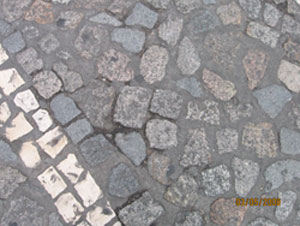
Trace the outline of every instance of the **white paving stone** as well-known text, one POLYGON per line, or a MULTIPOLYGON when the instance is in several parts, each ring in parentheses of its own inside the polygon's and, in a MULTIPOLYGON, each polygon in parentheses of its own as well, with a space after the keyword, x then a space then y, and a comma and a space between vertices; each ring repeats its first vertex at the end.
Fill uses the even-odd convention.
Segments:
POLYGON ((78 224, 76 225, 79 226, 91 226, 85 221, 83 221, 78 224))
POLYGON ((6 102, 2 102, 4 103, 0 104, 0 128, 2 127, 4 123, 8 120, 11 115, 11 112, 9 108, 7 103, 6 102))
POLYGON ((63 149, 67 144, 68 142, 67 138, 61 131, 59 127, 57 127, 53 129, 44 134, 41 138, 37 140, 37 142, 40 146, 50 157, 54 159, 63 149))
POLYGON ((75 224, 77 220, 78 221, 81 216, 77 213, 83 212, 84 210, 80 203, 79 203, 71 193, 66 193, 62 195, 61 195, 55 203, 56 208, 57 206, 58 211, 65 221, 66 223, 70 223, 75 224))
POLYGON ((108 202, 105 208, 100 207, 96 207, 95 209, 88 212, 87 215, 87 220, 91 225, 96 226, 104 226, 108 223, 116 216, 112 208, 111 208, 109 203, 108 202), (111 214, 107 214, 108 210, 111 214))
POLYGON ((26 119, 23 112, 21 112, 12 120, 11 125, 6 128, 5 134, 8 140, 12 142, 12 141, 16 140, 21 137, 27 134, 33 130, 33 128, 29 122, 26 119))
POLYGON ((40 164, 41 160, 40 156, 37 149, 34 145, 33 142, 29 141, 31 142, 27 142, 22 145, 19 155, 26 167, 30 168, 34 168, 38 166, 40 164))
POLYGON ((0 43, 0 65, 1 65, 9 59, 9 58, 6 52, 0 43))
POLYGON ((117 222, 112 226, 121 226, 123 225, 119 222, 117 222))
POLYGON ((48 111, 44 109, 39 109, 39 110, 35 112, 32 116, 36 123, 38 127, 41 132, 45 132, 48 128, 49 129, 53 122, 50 116, 49 115, 48 111))
POLYGON ((74 184, 78 182, 80 176, 84 170, 78 162, 78 161, 75 155, 73 154, 69 154, 67 158, 60 163, 57 167, 60 171, 62 171, 67 178, 74 184))
POLYGON ((31 111, 36 110, 38 107, 39 109, 39 104, 36 99, 34 95, 31 90, 27 89, 29 90, 27 90, 20 92, 15 96, 14 101, 15 104, 27 113, 31 111))
POLYGON ((66 184, 58 173, 54 168, 53 166, 52 166, 47 169, 40 175, 39 174, 38 179, 41 183, 45 189, 50 195, 52 198, 56 198, 59 194, 65 190, 67 186, 66 184))
POLYGON ((102 191, 96 183, 92 176, 91 176, 89 172, 88 172, 85 179, 79 182, 79 183, 75 185, 75 189, 78 193, 79 195, 82 199, 85 207, 88 207, 95 203, 97 200, 103 197, 102 191))
POLYGON ((0 87, 3 90, 4 94, 8 96, 9 95, 25 83, 21 76, 19 74, 16 69, 12 68, 1 71, 0 72, 0 87))

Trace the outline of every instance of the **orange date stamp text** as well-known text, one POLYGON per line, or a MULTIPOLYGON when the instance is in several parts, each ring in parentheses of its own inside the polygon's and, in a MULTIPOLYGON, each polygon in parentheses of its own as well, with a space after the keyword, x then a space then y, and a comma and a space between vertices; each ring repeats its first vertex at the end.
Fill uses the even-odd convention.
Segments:
POLYGON ((236 198, 236 205, 239 206, 280 206, 281 204, 281 199, 279 198, 236 198))

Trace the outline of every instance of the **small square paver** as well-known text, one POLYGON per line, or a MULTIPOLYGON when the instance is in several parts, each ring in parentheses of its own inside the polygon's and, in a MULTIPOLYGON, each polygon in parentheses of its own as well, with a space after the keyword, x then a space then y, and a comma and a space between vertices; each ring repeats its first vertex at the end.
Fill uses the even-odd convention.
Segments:
POLYGON ((26 113, 27 113, 31 111, 36 110, 38 107, 39 109, 39 104, 31 90, 28 89, 28 90, 23 91, 18 93, 15 97, 14 99, 14 103, 19 107, 26 113))
POLYGON ((75 155, 73 154, 69 154, 66 159, 59 163, 60 164, 56 167, 61 171, 62 171, 67 178, 74 184, 78 182, 80 176, 84 170, 78 162, 78 161, 75 155))
POLYGON ((0 72, 0 87, 4 93, 7 96, 14 92, 17 88, 21 87, 25 83, 21 76, 19 74, 16 69, 12 68, 11 68, 1 71, 0 72))
POLYGON ((69 126, 65 129, 67 133, 71 139, 74 144, 77 144, 87 136, 92 133, 93 133, 93 129, 91 125, 88 120, 84 119, 80 119, 74 122, 69 126))
POLYGON ((38 54, 36 50, 33 48, 31 47, 17 54, 16 58, 18 62, 22 67, 26 73, 30 74, 34 72, 42 69, 44 65, 42 59, 38 58, 38 54))
POLYGON ((39 73, 33 78, 33 85, 34 87, 43 98, 48 99, 52 97, 55 94, 59 92, 62 86, 62 82, 61 82, 53 71, 43 71, 39 73))
POLYGON ((40 156, 36 147, 37 146, 34 146, 33 142, 30 141, 23 144, 19 153, 19 155, 23 162, 26 167, 30 168, 34 168, 38 166, 40 164, 41 160, 40 156))
POLYGON ((0 128, 4 125, 11 115, 11 111, 10 110, 7 103, 5 102, 4 102, 0 104, 0 128))
POLYGON ((25 48, 26 44, 24 40, 21 32, 20 31, 16 31, 18 32, 13 33, 6 38, 4 39, 2 43, 4 48, 6 48, 8 52, 13 54, 18 52, 25 48))
POLYGON ((116 216, 115 213, 112 208, 111 208, 109 203, 107 203, 107 204, 104 208, 100 207, 96 207, 96 208, 92 210, 87 213, 87 220, 91 225, 96 226, 100 226, 105 225, 108 223, 116 216))
POLYGON ((43 132, 47 131, 47 129, 49 129, 53 123, 53 122, 50 116, 49 115, 48 111, 44 109, 39 109, 39 110, 35 112, 32 116, 36 123, 40 131, 43 132))

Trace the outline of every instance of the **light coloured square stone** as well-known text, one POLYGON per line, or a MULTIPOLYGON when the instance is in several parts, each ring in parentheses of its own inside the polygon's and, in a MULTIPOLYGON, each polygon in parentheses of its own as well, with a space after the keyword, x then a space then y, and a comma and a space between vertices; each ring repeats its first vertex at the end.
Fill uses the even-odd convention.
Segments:
POLYGON ((40 131, 43 132, 47 131, 51 126, 53 122, 49 115, 48 111, 44 109, 40 109, 34 113, 33 116, 32 116, 36 123, 40 131))
POLYGON ((5 134, 8 140, 12 142, 12 141, 16 140, 21 137, 27 134, 33 130, 33 128, 29 122, 26 119, 23 112, 21 112, 12 120, 11 125, 6 128, 5 134))
POLYGON ((88 207, 93 204, 99 199, 103 197, 103 194, 101 190, 89 172, 88 172, 85 179, 75 185, 75 189, 78 193, 79 195, 82 199, 85 207, 88 207))
POLYGON ((3 90, 4 94, 8 96, 9 95, 25 83, 21 76, 19 74, 16 69, 12 68, 6 70, 0 71, 0 87, 3 90))
POLYGON ((19 155, 26 167, 30 168, 34 168, 38 166, 40 164, 41 160, 40 156, 37 149, 34 145, 33 142, 27 142, 22 145, 19 155))
POLYGON ((4 103, 0 104, 0 128, 2 127, 4 123, 8 120, 11 115, 11 112, 9 108, 7 103, 6 102, 2 102, 4 103))
POLYGON ((68 142, 67 138, 63 133, 58 126, 57 127, 51 130, 44 134, 41 138, 37 140, 37 142, 40 146, 50 157, 54 159, 63 149, 67 144, 68 142))
POLYGON ((62 171, 67 178, 74 184, 78 182, 80 176, 84 170, 78 162, 78 161, 75 155, 73 154, 69 154, 67 158, 60 163, 57 167, 60 171, 62 171))
POLYGON ((116 216, 115 213, 108 202, 105 208, 100 207, 96 207, 95 209, 88 212, 87 215, 87 220, 91 225, 96 226, 104 226, 108 223, 116 216), (106 214, 109 213, 111 214, 106 214))
POLYGON ((1 65, 6 61, 9 59, 9 58, 6 52, 0 43, 0 65, 1 65))
POLYGON ((27 89, 29 90, 27 90, 20 92, 15 96, 14 101, 15 105, 19 107, 27 113, 38 108, 39 108, 39 104, 36 99, 34 95, 31 90, 27 89))
POLYGON ((278 78, 285 84, 288 89, 294 92, 299 93, 300 91, 300 67, 285 60, 282 60, 279 67, 278 72, 278 78))
POLYGON ((79 226, 91 226, 85 221, 83 221, 78 224, 76 225, 79 226))
POLYGON ((71 193, 66 193, 62 195, 61 195, 55 203, 56 208, 57 206, 58 211, 65 221, 66 223, 70 223, 75 224, 77 220, 78 221, 81 216, 77 213, 83 212, 84 210, 82 206, 80 204, 71 193))
POLYGON ((65 190, 67 186, 66 184, 58 173, 53 166, 52 166, 47 169, 40 175, 39 174, 38 179, 41 183, 45 189, 50 195, 53 199, 57 197, 59 194, 65 190))

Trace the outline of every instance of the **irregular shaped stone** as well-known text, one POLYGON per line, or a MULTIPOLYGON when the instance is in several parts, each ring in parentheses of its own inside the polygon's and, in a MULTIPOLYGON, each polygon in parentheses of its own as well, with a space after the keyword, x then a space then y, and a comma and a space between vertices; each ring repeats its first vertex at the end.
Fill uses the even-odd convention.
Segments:
POLYGON ((240 226, 243 221, 246 212, 248 208, 248 206, 237 206, 235 200, 237 199, 233 198, 219 198, 213 202, 210 208, 210 217, 211 221, 218 225, 240 226))
POLYGON ((6 52, 0 43, 0 66, 8 60, 9 58, 6 52))
POLYGON ((66 159, 65 159, 62 161, 57 165, 57 169, 59 170, 74 184, 78 182, 80 176, 84 170, 80 164, 79 163, 75 155, 73 154, 69 154, 66 159))
POLYGON ((26 142, 22 144, 21 151, 20 149, 19 155, 25 166, 29 168, 35 168, 41 163, 41 159, 37 148, 34 144, 34 143, 30 141, 31 142, 26 142))
POLYGON ((160 9, 167 9, 169 4, 170 0, 145 0, 152 5, 154 7, 160 9))
POLYGON ((149 226, 154 222, 163 214, 164 210, 162 206, 152 198, 149 192, 144 192, 141 198, 138 199, 131 204, 121 209, 119 213, 119 217, 122 222, 127 226, 149 226))
POLYGON ((192 211, 189 211, 185 212, 177 214, 174 226, 202 226, 204 225, 204 221, 202 216, 200 212, 198 211, 190 212, 192 211))
POLYGON ((212 125, 219 125, 220 123, 220 112, 218 107, 218 103, 215 102, 210 100, 206 100, 200 103, 194 101, 190 101, 188 104, 187 109, 187 114, 186 119, 203 121, 208 123, 212 125))
POLYGON ((203 95, 203 91, 201 87, 201 83, 194 77, 189 77, 191 78, 185 78, 181 79, 176 82, 176 86, 186 91, 192 95, 192 96, 198 98, 196 97, 201 97, 203 95))
POLYGON ((183 19, 179 17, 171 15, 168 15, 166 21, 161 24, 158 29, 158 34, 161 39, 167 42, 168 45, 174 46, 176 45, 181 33, 183 26, 183 19))
POLYGON ((253 110, 253 106, 250 104, 243 104, 239 102, 237 102, 237 99, 235 99, 230 102, 226 103, 224 107, 225 112, 228 114, 231 122, 235 122, 241 119, 242 118, 249 118, 251 115, 253 110))
POLYGON ((178 143, 177 138, 177 125, 173 123, 168 121, 169 120, 151 119, 153 120, 148 121, 146 127, 146 136, 148 139, 150 143, 150 147, 152 148, 163 149, 170 149, 168 148, 176 147, 178 143))
POLYGON ((110 49, 103 54, 99 60, 97 65, 98 69, 99 75, 110 80, 110 81, 114 81, 127 82, 133 79, 134 75, 134 70, 129 66, 128 65, 131 61, 129 57, 123 53, 119 52, 114 49, 110 49))
POLYGON ((11 112, 6 102, 4 102, 0 104, 0 128, 4 125, 11 115, 11 112))
POLYGON ((160 183, 164 185, 166 185, 170 184, 169 174, 171 173, 171 159, 166 156, 157 152, 153 152, 149 158, 147 162, 147 166, 149 174, 156 180, 160 183))
POLYGON ((65 129, 67 133, 71 139, 74 144, 76 144, 83 140, 85 137, 93 133, 94 131, 90 123, 85 119, 80 119, 74 122, 65 129))
POLYGON ((243 160, 236 157, 234 157, 232 161, 232 168, 234 169, 235 181, 235 190, 238 196, 246 197, 247 195, 251 190, 254 186, 257 180, 260 171, 259 164, 250 160, 243 160))
MULTIPOLYGON (((10 32, 12 28, 11 25, 2 19, 0 19, 0 35, 4 37, 5 36, 10 32)), ((4 7, 4 5, 2 9, 3 11, 4 7)), ((12 8, 14 9, 17 7, 12 8)), ((9 1, 12 2, 14 1, 9 1)))
POLYGON ((154 113, 156 113, 164 117, 173 119, 177 119, 179 116, 183 102, 183 101, 182 97, 175 92, 169 90, 157 89, 156 89, 153 95, 153 97, 151 103, 150 111, 154 113))
POLYGON ((220 22, 217 16, 212 12, 208 10, 200 10, 196 15, 192 17, 188 25, 187 24, 189 32, 193 34, 195 36, 199 35, 202 32, 213 30, 218 26, 220 25, 220 22))
POLYGON ((300 44, 293 40, 294 39, 288 38, 288 40, 283 44, 283 48, 285 51, 285 56, 290 59, 289 60, 298 62, 299 64, 300 62, 300 44))
POLYGON ((231 176, 227 166, 223 164, 212 168, 202 171, 201 176, 202 174, 202 185, 204 188, 204 192, 206 196, 216 196, 224 194, 230 190, 231 186, 230 179, 231 181, 231 176))
POLYGON ((218 147, 219 154, 229 153, 234 151, 238 149, 238 134, 237 130, 229 128, 225 128, 216 132, 217 145, 218 147))
POLYGON ((102 13, 99 13, 95 15, 90 18, 89 17, 89 21, 96 23, 106 24, 118 27, 122 25, 122 22, 120 21, 116 18, 110 15, 105 12, 100 12, 102 13))
POLYGON ((139 183, 135 175, 132 171, 130 167, 123 163, 120 163, 120 164, 113 168, 112 171, 111 175, 110 175, 108 184, 109 192, 110 195, 121 198, 126 198, 132 195, 138 191, 140 187, 139 183))
POLYGON ((221 20, 224 25, 232 24, 236 25, 240 25, 241 23, 242 17, 242 13, 240 7, 233 1, 229 3, 230 4, 220 6, 217 10, 217 14, 221 20))
POLYGON ((29 10, 25 13, 24 18, 26 20, 31 21, 35 21, 36 23, 45 24, 49 24, 53 22, 54 20, 54 10, 51 3, 40 0, 35 0, 33 4, 31 6, 29 10))
POLYGON ((184 14, 187 14, 196 9, 200 8, 201 6, 201 2, 200 2, 196 0, 175 0, 175 4, 177 8, 177 10, 184 14))
POLYGON ((13 163, 17 162, 17 155, 14 153, 9 145, 10 144, 8 144, 1 139, 0 142, 0 157, 1 161, 8 163, 13 163))
POLYGON ((248 226, 278 226, 278 224, 276 224, 270 220, 266 218, 262 217, 259 217, 249 223, 248 226))
POLYGON ((14 54, 20 51, 25 48, 26 44, 20 31, 17 31, 10 35, 6 38, 4 39, 2 43, 3 47, 7 49, 8 52, 14 54))
POLYGON ((31 74, 34 72, 35 72, 42 69, 44 65, 42 59, 38 58, 38 54, 36 50, 31 47, 21 52, 16 55, 16 58, 18 62, 22 67, 26 73, 31 74))
POLYGON ((258 39, 263 43, 271 47, 271 48, 275 48, 277 44, 278 39, 280 35, 277 31, 274 30, 267 26, 261 24, 257 22, 253 22, 253 21, 248 24, 246 32, 247 34, 248 35, 253 38, 258 39))
POLYGON ((145 33, 136 29, 122 28, 117 28, 112 31, 111 36, 112 41, 117 42, 121 44, 123 48, 131 52, 136 53, 140 52, 143 48, 145 40, 145 33))
POLYGON ((266 181, 265 190, 267 192, 269 192, 280 187, 283 184, 291 183, 297 179, 300 179, 300 162, 295 160, 287 159, 289 160, 284 160, 278 161, 272 164, 267 167, 264 173, 265 181, 266 181))
POLYGON ((39 30, 35 27, 31 25, 27 25, 29 26, 25 26, 22 30, 22 32, 26 40, 29 40, 34 39, 38 37, 39 37, 40 33, 39 35, 39 30))
POLYGON ((13 22, 19 19, 23 16, 24 12, 25 11, 27 7, 29 7, 33 0, 3 0, 1 5, 3 14, 3 18, 5 18, 5 20, 9 22, 13 22))
POLYGON ((177 206, 184 207, 188 207, 193 206, 196 201, 198 197, 198 191, 199 187, 195 179, 189 175, 188 174, 184 174, 180 176, 179 177, 176 182, 175 182, 169 187, 164 195, 164 198, 168 201, 177 206))
POLYGON ((39 45, 42 50, 43 51, 47 54, 49 54, 57 49, 60 45, 59 41, 57 39, 54 35, 50 33, 45 36, 39 41, 39 45))
POLYGON ((241 7, 245 10, 248 15, 248 16, 250 19, 254 19, 258 18, 261 10, 262 5, 260 0, 239 0, 239 3, 241 7))
POLYGON ((117 150, 102 134, 95 136, 88 139, 83 142, 80 146, 80 152, 86 161, 86 162, 92 166, 96 166, 101 163, 105 162, 110 156, 113 153, 117 151, 117 150))
POLYGON ((103 207, 97 207, 93 210, 89 211, 87 214, 87 220, 90 224, 91 225, 106 225, 117 215, 115 214, 108 201, 107 204, 103 207))
POLYGON ((191 75, 195 73, 199 68, 201 64, 200 62, 201 62, 198 54, 197 51, 194 46, 190 39, 188 37, 184 37, 179 46, 178 51, 177 64, 183 75, 191 75))
POLYGON ((34 95, 31 90, 27 89, 27 90, 20 92, 15 96, 14 101, 15 105, 19 107, 26 113, 30 112, 39 108, 39 105, 34 95))
POLYGON ((227 101, 231 99, 237 92, 233 83, 230 81, 222 79, 221 77, 213 72, 206 69, 204 69, 203 73, 202 78, 204 82, 210 91, 216 98, 221 100, 223 101, 227 101))
POLYGON ((248 85, 249 89, 253 90, 259 84, 260 80, 264 77, 265 71, 269 62, 269 55, 268 55, 261 51, 257 49, 254 50, 250 49, 247 54, 244 58, 243 60, 243 64, 246 74, 248 81, 248 85))
POLYGON ((59 217, 56 213, 54 213, 54 212, 50 214, 49 217, 49 225, 47 226, 62 226, 64 225, 60 222, 59 217))
POLYGON ((189 134, 190 138, 184 148, 184 152, 180 160, 180 165, 184 167, 195 166, 199 166, 201 167, 211 163, 212 159, 210 151, 210 147, 209 147, 204 128, 199 129, 191 130, 190 129, 189 134))
POLYGON ((114 121, 122 124, 123 126, 133 128, 142 128, 142 127, 146 120, 146 116, 148 107, 150 103, 150 101, 152 94, 152 90, 140 87, 135 87, 125 86, 119 96, 117 102, 114 114, 114 121))
POLYGON ((85 16, 81 13, 76 11, 62 11, 59 16, 56 22, 56 24, 60 29, 65 30, 71 29, 70 30, 76 29, 79 24, 83 18, 85 16))
POLYGON ((263 158, 267 157, 272 158, 277 156, 278 144, 276 140, 276 137, 273 131, 273 125, 270 123, 264 122, 262 122, 257 124, 251 123, 247 123, 244 127, 242 137, 242 144, 247 147, 255 150, 258 156, 258 158, 263 158))
POLYGON ((272 27, 275 27, 277 24, 280 18, 282 17, 283 13, 281 12, 275 7, 271 4, 267 3, 266 2, 264 12, 263 14, 264 22, 268 25, 272 27))
POLYGON ((288 89, 292 91, 297 93, 300 92, 300 67, 285 60, 281 60, 281 62, 278 71, 278 78, 285 84, 288 89))
POLYGON ((286 128, 281 128, 280 132, 280 136, 281 152, 285 153, 286 154, 295 155, 300 154, 300 133, 299 133, 296 131, 286 128))
POLYGON ((288 15, 284 15, 281 28, 281 32, 284 33, 288 33, 298 35, 300 34, 300 23, 294 19, 292 17, 288 15))
POLYGON ((281 205, 276 207, 275 214, 276 218, 280 221, 282 222, 286 220, 292 211, 297 198, 297 194, 294 192, 290 190, 289 191, 281 192, 279 192, 278 197, 281 201, 281 205))
POLYGON ((144 5, 138 2, 133 9, 132 13, 129 15, 125 21, 125 24, 130 26, 133 25, 140 25, 149 29, 152 29, 154 26, 157 20, 158 16, 158 14, 150 9, 144 5))
POLYGON ((39 73, 33 78, 33 85, 34 87, 43 98, 48 99, 52 97, 55 94, 59 92, 62 86, 62 84, 54 72, 50 71, 43 71, 39 73))
POLYGON ((287 9, 288 13, 296 15, 300 15, 300 1, 298 0, 287 0, 287 9))
POLYGON ((130 7, 131 8, 133 8, 133 6, 136 1, 117 0, 112 0, 110 6, 109 4, 108 10, 114 14, 118 15, 122 17, 128 15, 130 7))
POLYGON ((116 144, 127 157, 137 166, 138 166, 143 162, 146 157, 146 146, 144 141, 142 137, 139 133, 135 132, 134 132, 127 134, 123 134, 119 133, 116 135, 115 140, 116 144))
POLYGON ((160 81, 164 78, 166 72, 165 72, 169 57, 167 49, 164 48, 156 45, 152 45, 154 46, 149 47, 143 55, 141 61, 140 68, 140 72, 144 78, 144 80, 150 84, 160 81))

